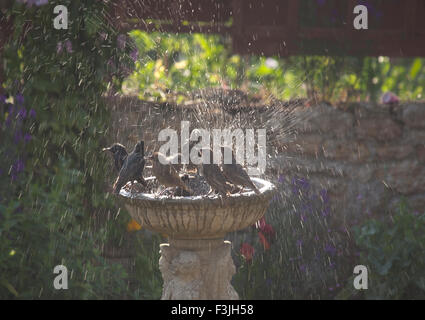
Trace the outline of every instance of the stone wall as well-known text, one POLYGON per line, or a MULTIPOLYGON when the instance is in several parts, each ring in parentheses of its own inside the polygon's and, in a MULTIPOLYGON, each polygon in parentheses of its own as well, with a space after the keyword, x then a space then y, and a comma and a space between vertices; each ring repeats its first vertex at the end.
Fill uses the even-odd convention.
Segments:
POLYGON ((363 215, 372 215, 385 214, 393 210, 404 196, 413 210, 423 212, 425 208, 425 103, 408 103, 395 106, 376 105, 359 103, 338 108, 325 104, 316 105, 309 110, 300 110, 301 113, 310 112, 308 119, 300 124, 294 141, 285 144, 283 151, 272 165, 278 172, 291 176, 297 175, 307 178, 313 184, 327 189, 335 212, 355 223, 357 219, 363 215))
MULTIPOLYGON (((363 215, 387 214, 397 206, 401 198, 405 197, 414 211, 424 211, 425 205, 425 103, 403 103, 397 106, 374 105, 367 103, 359 103, 336 107, 323 103, 313 106, 296 108, 290 112, 296 126, 297 132, 292 139, 275 139, 269 151, 281 150, 269 161, 267 175, 274 180, 283 175, 288 181, 294 176, 306 178, 315 186, 327 189, 334 211, 349 224, 354 223, 363 215)), ((117 141, 131 147, 140 138, 146 139, 149 151, 158 146, 156 140, 159 130, 168 127, 178 128, 181 120, 194 120, 190 108, 179 108, 139 101, 134 98, 108 98, 113 114, 113 122, 110 128, 110 142, 117 141)), ((246 116, 249 121, 261 123, 267 108, 241 108, 241 114, 236 116, 246 116)), ((281 121, 277 116, 274 121, 281 121)))

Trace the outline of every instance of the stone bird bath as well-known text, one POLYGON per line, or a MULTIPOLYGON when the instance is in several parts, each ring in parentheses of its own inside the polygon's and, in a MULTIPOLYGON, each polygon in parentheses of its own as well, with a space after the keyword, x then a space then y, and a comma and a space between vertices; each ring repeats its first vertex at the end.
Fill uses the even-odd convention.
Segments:
POLYGON ((273 184, 265 180, 257 178, 251 178, 261 192, 258 196, 252 191, 235 194, 221 199, 215 196, 168 197, 145 193, 131 193, 121 188, 120 196, 133 219, 148 230, 168 235, 169 243, 159 245, 161 255, 159 266, 164 282, 163 286, 162 299, 230 299, 235 300, 239 298, 230 281, 236 270, 231 255, 231 242, 223 240, 227 233, 243 229, 254 224, 264 215, 268 207, 275 188, 273 184))

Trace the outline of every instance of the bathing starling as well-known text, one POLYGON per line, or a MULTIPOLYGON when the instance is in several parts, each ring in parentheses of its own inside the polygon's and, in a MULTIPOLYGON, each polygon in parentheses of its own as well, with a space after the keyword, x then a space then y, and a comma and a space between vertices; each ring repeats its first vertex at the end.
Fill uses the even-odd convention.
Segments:
POLYGON ((222 169, 224 175, 228 181, 237 186, 247 187, 253 190, 256 194, 260 194, 260 192, 251 180, 247 173, 239 163, 237 163, 233 152, 230 148, 226 147, 222 147, 223 158, 226 150, 231 153, 231 157, 232 163, 227 164, 223 161, 222 169))
POLYGON ((189 187, 185 185, 185 184, 180 177, 176 168, 173 164, 169 163, 167 164, 163 164, 160 162, 160 158, 167 159, 162 153, 158 152, 154 152, 151 158, 152 160, 152 171, 156 178, 159 183, 160 184, 166 187, 179 187, 187 192, 192 193, 189 187))
POLYGON ((119 173, 119 175, 113 187, 114 193, 118 193, 121 189, 127 182, 137 180, 140 182, 139 178, 143 176, 142 175, 145 163, 144 154, 144 141, 140 140, 135 146, 134 149, 127 157, 119 173))
POLYGON ((210 155, 209 164, 202 164, 202 169, 203 175, 205 179, 212 189, 221 195, 226 195, 230 193, 232 189, 231 186, 226 183, 226 179, 218 165, 213 163, 213 153, 211 149, 207 148, 202 150, 210 150, 210 155))
POLYGON ((182 163, 181 162, 182 157, 181 153, 177 153, 168 157, 167 158, 168 162, 174 167, 176 171, 181 171, 183 168, 184 167, 182 163), (173 162, 178 162, 174 164, 173 163, 173 162))
POLYGON ((117 143, 114 143, 111 147, 107 148, 103 148, 103 151, 107 151, 111 152, 112 156, 113 156, 115 169, 116 169, 118 173, 121 169, 126 159, 128 154, 125 147, 121 144, 117 143))

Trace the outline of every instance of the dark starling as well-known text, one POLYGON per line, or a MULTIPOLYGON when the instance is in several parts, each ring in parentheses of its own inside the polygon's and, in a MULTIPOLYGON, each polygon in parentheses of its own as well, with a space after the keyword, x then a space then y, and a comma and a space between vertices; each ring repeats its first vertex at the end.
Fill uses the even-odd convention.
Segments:
POLYGON ((204 151, 209 150, 210 154, 209 164, 202 164, 202 172, 205 179, 212 189, 221 195, 225 196, 231 192, 232 187, 226 183, 226 179, 218 165, 213 163, 213 151, 208 148, 202 150, 204 151))
POLYGON ((227 164, 223 161, 222 169, 224 175, 228 181, 236 186, 240 186, 247 187, 253 190, 256 194, 260 194, 260 192, 251 180, 248 174, 243 168, 236 160, 232 150, 227 147, 222 147, 222 153, 224 158, 225 153, 225 149, 227 152, 231 152, 231 157, 232 163, 227 164))
POLYGON ((119 173, 119 175, 113 187, 114 193, 118 193, 121 189, 127 182, 137 180, 140 182, 139 178, 144 176, 142 175, 145 163, 144 154, 144 141, 140 140, 135 146, 133 150, 127 157, 119 173))
POLYGON ((121 144, 117 143, 114 143, 111 147, 107 148, 103 148, 103 151, 107 151, 111 152, 112 156, 113 156, 115 169, 117 170, 117 173, 119 173, 126 159, 128 154, 125 147, 121 144))
POLYGON ((159 152, 154 152, 151 158, 152 160, 152 171, 156 178, 159 183, 167 188, 170 187, 179 187, 187 192, 192 193, 192 192, 188 186, 186 186, 180 177, 176 168, 173 164, 169 163, 170 164, 162 164, 159 158, 168 159, 164 155, 159 152))

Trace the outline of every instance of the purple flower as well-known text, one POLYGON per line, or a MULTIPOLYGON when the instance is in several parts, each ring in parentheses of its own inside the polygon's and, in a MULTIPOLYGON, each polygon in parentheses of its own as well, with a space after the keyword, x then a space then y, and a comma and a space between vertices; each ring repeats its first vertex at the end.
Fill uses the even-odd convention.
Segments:
POLYGON ((25 108, 21 108, 18 113, 18 117, 21 119, 25 119, 27 115, 27 110, 25 108))
POLYGON ((312 214, 313 212, 313 207, 311 203, 306 203, 304 204, 303 204, 301 208, 301 212, 307 214, 312 214))
POLYGON ((296 245, 298 246, 302 246, 303 242, 300 238, 298 241, 297 239, 296 245))
POLYGON ((48 4, 48 0, 36 0, 35 3, 36 6, 40 6, 48 4))
POLYGON ((17 94, 15 98, 16 102, 18 105, 22 105, 24 102, 24 98, 22 94, 17 94))
POLYGON ((284 175, 280 174, 282 175, 279 175, 278 181, 279 183, 283 183, 284 181, 284 175))
POLYGON ((329 207, 325 207, 322 211, 321 213, 323 217, 325 217, 329 215, 330 211, 329 207))
POLYGON ((329 244, 328 243, 325 247, 325 252, 331 255, 335 255, 337 250, 336 249, 333 245, 329 244))
POLYGON ((7 127, 9 127, 12 121, 14 113, 15 113, 15 107, 12 105, 10 105, 8 109, 8 113, 5 123, 7 127))
POLYGON ((320 189, 319 195, 320 193, 320 197, 321 197, 323 202, 326 203, 329 201, 329 197, 327 193, 327 190, 326 189, 322 189, 321 191, 320 189))
POLYGON ((24 142, 27 143, 32 139, 32 138, 31 134, 27 133, 25 133, 24 138, 24 142))
POLYGON ((4 95, 0 95, 0 103, 5 103, 6 99, 6 96, 4 95))
POLYGON ((62 53, 63 49, 63 45, 62 42, 58 42, 57 44, 57 48, 56 50, 57 54, 58 54, 62 53))
POLYGON ((29 112, 29 117, 34 118, 36 117, 36 113, 34 109, 31 108, 29 112))
POLYGON ((11 174, 12 180, 13 181, 15 181, 16 180, 19 173, 23 171, 25 166, 23 161, 20 159, 18 159, 12 166, 11 174))
POLYGON ((70 40, 66 40, 68 41, 65 41, 65 46, 66 50, 68 53, 72 53, 73 52, 72 45, 71 41, 70 40))
POLYGON ((23 135, 21 131, 19 130, 18 130, 15 132, 14 141, 16 144, 20 142, 23 138, 23 135))
POLYGON ((294 194, 298 194, 302 191, 308 191, 310 186, 310 185, 307 179, 303 178, 294 177, 292 180, 292 190, 294 194))
POLYGON ((134 62, 138 60, 138 57, 139 53, 137 49, 133 50, 130 54, 130 57, 134 62))
POLYGON ((18 173, 24 170, 24 163, 20 158, 16 163, 16 169, 17 173, 18 173))
POLYGON ((48 0, 18 0, 19 3, 23 3, 26 4, 27 7, 32 7, 33 5, 40 6, 47 4, 48 4, 48 0))
POLYGON ((325 4, 326 0, 317 0, 317 3, 321 6, 323 6, 325 4))
POLYGON ((122 50, 123 49, 125 48, 126 42, 126 36, 124 34, 120 34, 119 36, 118 34, 117 40, 117 44, 118 48, 122 50))
POLYGON ((360 5, 361 4, 367 7, 368 10, 372 10, 374 9, 373 5, 368 2, 370 1, 362 0, 360 1, 360 5))
POLYGON ((302 264, 299 268, 301 269, 299 270, 305 273, 307 268, 306 269, 306 265, 302 264))

